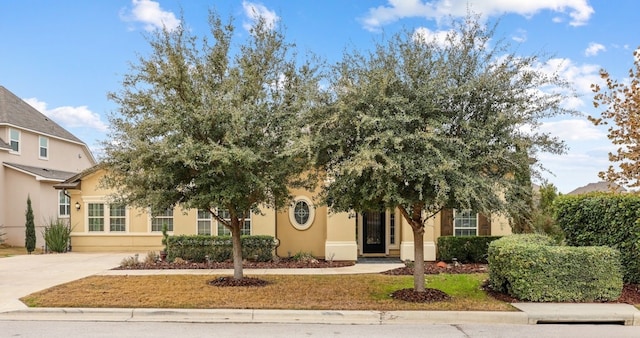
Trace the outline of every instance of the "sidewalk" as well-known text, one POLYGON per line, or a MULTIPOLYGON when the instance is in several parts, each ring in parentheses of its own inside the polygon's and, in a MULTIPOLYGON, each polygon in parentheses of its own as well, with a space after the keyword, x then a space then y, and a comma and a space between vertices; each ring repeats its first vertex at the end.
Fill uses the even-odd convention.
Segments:
MULTIPOLYGON (((640 326, 640 312, 635 307, 625 304, 587 304, 513 303, 520 312, 448 311, 391 311, 271 310, 218 309, 210 310, 188 309, 126 309, 120 308, 98 309, 76 308, 28 308, 18 299, 34 292, 91 275, 228 274, 232 274, 232 270, 110 270, 118 265, 123 258, 132 254, 116 254, 109 253, 95 254, 70 253, 61 255, 26 255, 0 259, 0 320, 90 321, 198 322, 215 323, 223 322, 242 323, 286 323, 361 324, 464 324, 469 323, 506 324, 567 323, 571 322, 592 323, 611 323, 640 326)), ((377 273, 399 267, 404 264, 376 264, 366 263, 347 267, 322 269, 244 269, 245 275, 278 274, 344 274, 377 273)))

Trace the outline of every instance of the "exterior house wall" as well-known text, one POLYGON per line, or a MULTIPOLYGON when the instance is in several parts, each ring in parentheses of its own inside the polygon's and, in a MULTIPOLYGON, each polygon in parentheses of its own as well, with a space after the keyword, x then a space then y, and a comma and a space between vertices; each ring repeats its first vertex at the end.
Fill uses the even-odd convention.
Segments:
POLYGON ((15 246, 24 246, 25 242, 27 199, 30 196, 33 210, 36 238, 36 248, 40 248, 44 246, 44 241, 42 233, 47 222, 52 218, 56 218, 57 214, 57 193, 53 186, 53 182, 39 182, 28 176, 14 170, 5 169, 6 187, 4 191, 5 203, 7 212, 4 213, 4 221, 7 240, 7 244, 15 246))
POLYGON ((2 155, 2 161, 6 162, 71 172, 79 172, 92 166, 94 162, 85 145, 78 143, 66 140, 44 133, 40 133, 14 126, 2 126, 0 129, 0 137, 8 143, 10 139, 10 129, 15 129, 20 131, 20 145, 19 153, 8 152, 0 152, 7 155, 2 155), (48 159, 43 159, 39 157, 39 137, 42 136, 48 138, 48 159))
MULTIPOLYGON (((326 206, 312 206, 315 193, 300 189, 290 191, 295 199, 304 199, 310 203, 314 212, 313 220, 307 228, 293 225, 290 214, 294 204, 277 211, 270 208, 261 208, 260 214, 251 214, 251 235, 270 235, 278 239, 279 245, 276 249, 276 254, 281 257, 288 257, 300 252, 311 253, 316 257, 331 260, 356 260, 362 253, 362 236, 363 216, 352 213, 331 213, 326 206)), ((98 170, 80 177, 80 189, 72 189, 68 191, 71 197, 72 246, 74 251, 106 251, 133 252, 156 251, 162 249, 161 232, 151 230, 151 218, 146 210, 127 208, 126 232, 110 232, 106 229, 102 232, 90 232, 87 228, 88 216, 87 211, 88 203, 108 203, 108 197, 114 191, 102 189, 99 184, 104 171, 98 170), (76 210, 74 206, 77 201, 81 210, 76 210)), ((414 260, 414 248, 412 228, 397 210, 386 210, 385 215, 386 251, 374 255, 398 257, 403 260, 414 260), (395 240, 391 242, 391 219, 393 219, 395 240)), ((427 220, 425 224, 424 245, 425 260, 432 261, 436 259, 436 239, 442 235, 442 222, 444 213, 439 213, 427 220)), ((197 212, 193 210, 183 210, 179 207, 174 210, 174 229, 170 234, 197 234, 197 212)), ((492 235, 506 235, 511 233, 507 217, 493 214, 486 223, 486 228, 482 232, 488 232, 492 235)), ((212 227, 215 234, 216 222, 212 219, 212 227)))
POLYGON ((11 163, 67 172, 79 172, 94 165, 93 160, 84 144, 67 141, 52 136, 31 131, 12 126, 0 126, 0 137, 8 143, 10 139, 9 134, 12 128, 20 131, 19 154, 6 150, 0 151, 0 201, 0 225, 4 225, 6 243, 13 246, 25 246, 26 203, 27 195, 31 197, 36 227, 36 248, 44 247, 43 229, 49 221, 58 217, 58 193, 53 187, 54 183, 58 183, 62 180, 49 180, 45 178, 37 178, 33 175, 7 167, 1 163, 11 163), (48 140, 48 154, 47 159, 40 159, 39 154, 39 136, 45 136, 48 140))
MULTIPOLYGON (((288 257, 300 252, 310 253, 317 257, 325 257, 325 249, 324 244, 327 232, 327 206, 321 206, 319 207, 313 206, 315 215, 313 221, 309 227, 304 230, 300 230, 294 227, 289 216, 291 206, 277 213, 276 218, 276 231, 280 244, 276 251, 277 255, 281 257, 288 257)), ((295 197, 304 197, 313 203, 313 193, 302 189, 295 189, 290 192, 295 197)))

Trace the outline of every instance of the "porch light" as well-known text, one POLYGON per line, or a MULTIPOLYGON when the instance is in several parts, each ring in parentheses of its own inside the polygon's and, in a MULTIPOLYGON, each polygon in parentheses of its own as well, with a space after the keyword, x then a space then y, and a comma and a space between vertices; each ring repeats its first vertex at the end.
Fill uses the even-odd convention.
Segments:
POLYGON ((81 206, 79 202, 76 202, 75 204, 75 208, 78 212, 79 211, 81 206))

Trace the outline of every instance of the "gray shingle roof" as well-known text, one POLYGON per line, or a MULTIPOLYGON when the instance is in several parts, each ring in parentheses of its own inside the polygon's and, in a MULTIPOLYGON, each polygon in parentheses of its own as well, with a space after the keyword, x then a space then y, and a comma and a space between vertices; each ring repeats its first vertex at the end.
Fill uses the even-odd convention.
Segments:
POLYGON ((13 163, 3 162, 4 165, 11 168, 31 174, 37 177, 40 177, 46 180, 57 181, 61 182, 77 174, 77 173, 38 167, 24 165, 13 163))
POLYGON ((84 144, 82 141, 40 112, 2 86, 0 86, 0 124, 8 124, 68 140, 84 144))
POLYGON ((0 139, 0 148, 7 149, 11 149, 11 148, 10 144, 5 142, 1 137, 0 139))

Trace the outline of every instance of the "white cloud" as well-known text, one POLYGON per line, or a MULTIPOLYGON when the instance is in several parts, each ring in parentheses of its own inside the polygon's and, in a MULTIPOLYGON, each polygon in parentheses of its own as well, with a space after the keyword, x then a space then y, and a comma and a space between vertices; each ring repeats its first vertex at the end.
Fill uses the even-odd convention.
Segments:
MULTIPOLYGON (((455 32, 442 30, 438 31, 432 31, 425 27, 419 27, 414 31, 413 36, 414 40, 428 43, 433 42, 437 45, 442 47, 446 47, 449 43, 448 39, 449 39, 450 34, 455 34, 455 32)), ((458 38, 458 35, 453 35, 457 38, 458 38)), ((456 42, 460 41, 456 38, 456 42)))
POLYGON ((180 25, 180 22, 172 12, 163 10, 158 2, 149 0, 132 0, 133 7, 129 13, 125 11, 121 14, 121 18, 125 21, 140 22, 144 24, 144 29, 148 31, 165 28, 170 31, 176 28, 180 25))
POLYGON ((260 18, 264 18, 267 28, 271 29, 275 28, 276 24, 280 19, 274 11, 268 9, 268 8, 261 4, 247 1, 243 1, 242 5, 246 16, 250 19, 250 22, 246 22, 242 25, 248 32, 260 18))
MULTIPOLYGON (((565 107, 571 109, 576 109, 590 106, 593 93, 591 89, 591 84, 597 84, 604 85, 599 73, 601 66, 593 64, 584 64, 580 65, 576 64, 571 60, 566 58, 553 58, 542 64, 535 65, 536 69, 551 76, 556 74, 562 79, 570 83, 579 97, 570 97, 563 102, 565 107), (584 101, 588 99, 589 105, 584 101)), ((571 94, 567 92, 565 94, 571 94)))
POLYGON ((551 121, 543 122, 540 128, 543 132, 547 132, 564 140, 578 141, 595 140, 605 140, 607 139, 606 135, 589 121, 585 119, 567 119, 569 120, 551 121))
MULTIPOLYGON (((564 14, 568 12, 570 19, 570 25, 575 26, 585 25, 594 12, 593 8, 588 4, 587 0, 547 0, 525 1, 483 0, 435 0, 431 1, 413 0, 388 0, 388 5, 370 8, 368 13, 361 20, 365 29, 372 31, 378 31, 384 25, 409 17, 423 17, 429 19, 439 20, 448 16, 461 17, 466 16, 469 9, 486 17, 503 15, 509 13, 513 13, 529 17, 543 10, 548 10, 564 14)), ((552 20, 558 22, 557 17, 552 20)))
POLYGON ((526 31, 522 29, 518 29, 515 34, 512 35, 512 40, 513 40, 518 43, 522 43, 526 42, 527 38, 527 33, 526 31))
POLYGON ((606 47, 603 45, 598 43, 592 42, 588 45, 588 46, 585 51, 585 56, 595 56, 600 52, 606 51, 606 47))
POLYGON ((23 99, 26 102, 39 111, 52 119, 66 128, 74 128, 83 127, 95 129, 101 132, 105 132, 108 130, 108 126, 103 122, 98 114, 89 110, 87 106, 81 106, 75 107, 67 106, 59 107, 49 110, 47 108, 47 104, 35 98, 23 99))

